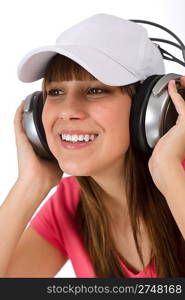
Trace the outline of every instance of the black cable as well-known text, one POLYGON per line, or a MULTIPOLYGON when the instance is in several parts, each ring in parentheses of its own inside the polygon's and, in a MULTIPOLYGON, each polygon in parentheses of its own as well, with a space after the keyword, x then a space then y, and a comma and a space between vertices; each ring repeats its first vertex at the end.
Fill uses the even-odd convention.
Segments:
POLYGON ((181 46, 181 47, 185 49, 185 46, 178 36, 176 35, 171 31, 165 27, 159 24, 152 22, 144 20, 137 20, 131 19, 133 20, 129 20, 134 22, 148 24, 159 28, 162 29, 170 34, 178 41, 181 46))
POLYGON ((161 53, 164 59, 171 61, 173 61, 180 64, 181 65, 185 67, 185 62, 182 61, 175 57, 170 53, 165 50, 158 45, 157 45, 159 50, 161 53))
POLYGON ((138 23, 141 23, 151 25, 159 28, 165 31, 171 35, 178 41, 181 46, 182 53, 184 61, 185 61, 185 46, 184 44, 177 35, 172 32, 172 31, 161 25, 156 23, 144 20, 130 19, 130 21, 138 23))
POLYGON ((176 47, 181 50, 182 50, 181 46, 180 45, 168 40, 157 38, 150 38, 150 40, 160 42, 167 43, 176 47))
MULTIPOLYGON (((182 65, 183 66, 185 66, 185 63, 181 60, 180 60, 173 56, 173 55, 162 48, 161 48, 159 44, 155 43, 160 51, 164 59, 173 61, 178 63, 182 65), (170 59, 166 58, 170 56, 170 59), (167 57, 166 55, 167 53, 167 57)), ((182 50, 181 46, 171 41, 163 39, 155 38, 150 38, 150 40, 154 41, 166 43, 174 46, 175 47, 176 47, 182 51, 182 50)))

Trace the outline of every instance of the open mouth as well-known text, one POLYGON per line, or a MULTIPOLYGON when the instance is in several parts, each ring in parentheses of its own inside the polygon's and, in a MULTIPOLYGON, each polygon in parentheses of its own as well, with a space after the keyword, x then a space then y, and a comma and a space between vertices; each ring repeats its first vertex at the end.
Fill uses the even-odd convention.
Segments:
POLYGON ((86 136, 80 135, 75 135, 71 136, 67 135, 68 136, 64 135, 61 135, 60 133, 60 137, 62 141, 62 142, 74 144, 76 143, 80 144, 79 143, 83 144, 81 143, 86 143, 93 142, 98 136, 98 134, 84 135, 86 136))
POLYGON ((76 136, 76 138, 74 134, 74 137, 60 135, 60 139, 61 141, 62 147, 68 150, 79 150, 83 148, 89 147, 94 144, 94 141, 96 144, 96 140, 99 135, 97 134, 92 134, 91 136, 85 135, 84 137, 80 136, 76 136))

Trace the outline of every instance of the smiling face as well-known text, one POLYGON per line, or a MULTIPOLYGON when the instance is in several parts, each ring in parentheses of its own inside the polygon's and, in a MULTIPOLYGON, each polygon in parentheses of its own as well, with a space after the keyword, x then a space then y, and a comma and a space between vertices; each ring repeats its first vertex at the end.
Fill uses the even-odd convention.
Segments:
POLYGON ((114 168, 121 168, 124 160, 124 155, 128 148, 130 140, 129 135, 129 118, 131 106, 131 97, 119 87, 108 86, 97 80, 91 79, 78 80, 74 79, 70 80, 62 80, 48 81, 45 85, 45 89, 46 97, 42 116, 42 120, 44 127, 48 144, 50 149, 58 161, 61 168, 65 173, 76 176, 95 176, 111 170, 114 172, 114 168), (99 135, 90 143, 82 147, 77 147, 75 143, 70 143, 75 145, 72 150, 61 139, 60 134, 70 130, 76 130, 85 134, 94 133, 99 135))
POLYGON ((129 116, 131 104, 131 100, 128 94, 122 92, 120 87, 113 87, 105 85, 98 81, 74 81, 52 82, 48 85, 46 90, 47 94, 43 111, 42 118, 43 123, 46 134, 48 144, 52 152, 57 159, 62 170, 69 174, 81 176, 91 176, 97 172, 111 168, 115 165, 122 162, 126 151, 129 145, 129 116), (84 147, 76 149, 69 149, 64 147, 61 141, 60 134, 67 130, 78 130, 87 133, 95 133, 99 135, 92 143, 84 147))

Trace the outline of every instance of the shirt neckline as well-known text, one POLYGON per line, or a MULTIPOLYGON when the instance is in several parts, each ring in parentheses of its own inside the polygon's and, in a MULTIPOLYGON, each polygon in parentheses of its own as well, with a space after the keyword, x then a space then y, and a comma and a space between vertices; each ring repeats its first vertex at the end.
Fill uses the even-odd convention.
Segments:
POLYGON ((144 267, 144 269, 138 272, 135 272, 129 269, 129 266, 128 268, 124 261, 123 262, 119 256, 118 257, 118 258, 120 262, 122 267, 126 273, 130 274, 134 276, 139 276, 141 274, 146 273, 146 272, 148 269, 152 264, 153 263, 153 259, 151 258, 147 265, 144 267))

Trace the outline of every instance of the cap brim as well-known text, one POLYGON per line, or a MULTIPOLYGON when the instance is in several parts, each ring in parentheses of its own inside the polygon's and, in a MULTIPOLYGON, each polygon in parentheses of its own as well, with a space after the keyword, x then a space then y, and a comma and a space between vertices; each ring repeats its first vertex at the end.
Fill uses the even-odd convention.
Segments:
POLYGON ((100 51, 95 48, 85 46, 71 45, 63 45, 59 47, 55 46, 50 46, 46 47, 38 48, 32 51, 25 56, 20 63, 18 67, 18 76, 21 81, 26 82, 32 82, 43 78, 45 73, 46 67, 48 63, 54 55, 58 53, 63 55, 71 59, 80 65, 90 73, 97 79, 105 84, 115 86, 120 86, 130 84, 142 80, 136 76, 125 67, 120 64, 104 53, 100 51))

